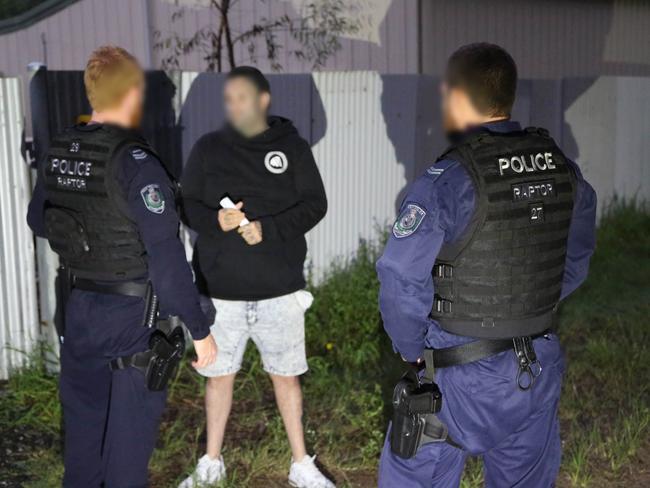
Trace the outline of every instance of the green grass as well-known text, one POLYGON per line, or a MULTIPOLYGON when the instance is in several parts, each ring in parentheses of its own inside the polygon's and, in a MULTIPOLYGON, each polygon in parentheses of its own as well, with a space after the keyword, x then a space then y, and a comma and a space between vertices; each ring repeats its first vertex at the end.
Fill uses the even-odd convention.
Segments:
POLYGON ((642 462, 650 452, 650 411, 648 378, 650 374, 650 216, 646 208, 639 209, 634 204, 616 203, 606 212, 601 221, 596 252, 592 260, 589 279, 560 309, 560 334, 566 349, 568 366, 561 406, 561 416, 565 446, 562 476, 567 486, 648 486, 650 478, 642 462))
MULTIPOLYGON (((645 208, 618 203, 603 215, 598 236, 598 246, 587 283, 561 306, 559 331, 566 349, 568 367, 561 407, 564 459, 558 486, 585 487, 650 487, 647 460, 650 454, 650 411, 648 399, 650 315, 650 215, 645 208)), ((378 284, 374 270, 377 249, 363 243, 355 260, 335 266, 323 284, 313 290, 316 299, 306 318, 310 372, 304 376, 306 437, 310 450, 319 454, 319 461, 337 480, 339 487, 375 487, 374 475, 386 425, 386 399, 401 367, 381 328, 376 301, 378 284)), ((281 422, 275 408, 270 382, 261 370, 259 356, 251 346, 236 384, 235 401, 224 452, 230 473, 226 487, 263 486, 284 486, 290 457, 281 422)), ((11 468, 29 480, 19 485, 30 488, 59 486, 62 472, 58 439, 60 415, 56 392, 56 379, 45 374, 43 366, 38 364, 14 376, 0 394, 0 429, 4 432, 20 427, 44 436, 48 440, 11 468)), ((203 382, 187 365, 182 368, 170 389, 170 400, 156 451, 151 464, 152 487, 174 487, 204 451, 203 382)), ((462 488, 477 488, 483 485, 480 460, 469 461, 462 488)))

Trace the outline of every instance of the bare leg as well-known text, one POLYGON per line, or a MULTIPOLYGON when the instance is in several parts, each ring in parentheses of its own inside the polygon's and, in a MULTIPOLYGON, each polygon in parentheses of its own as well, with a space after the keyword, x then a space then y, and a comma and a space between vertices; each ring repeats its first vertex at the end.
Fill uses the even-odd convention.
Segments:
POLYGON ((232 405, 233 389, 235 374, 230 375, 208 378, 206 386, 206 396, 205 400, 207 423, 207 454, 212 459, 220 458, 226 425, 232 405))
POLYGON ((270 375, 273 383, 277 405, 283 420, 292 452, 293 460, 300 461, 305 457, 306 453, 302 421, 302 393, 299 378, 295 376, 286 376, 270 375))

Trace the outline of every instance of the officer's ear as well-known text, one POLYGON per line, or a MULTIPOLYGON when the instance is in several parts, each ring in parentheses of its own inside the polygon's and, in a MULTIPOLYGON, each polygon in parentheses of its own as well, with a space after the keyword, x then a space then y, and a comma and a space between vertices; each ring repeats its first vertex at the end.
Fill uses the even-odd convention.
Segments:
POLYGON ((479 118, 479 114, 468 92, 460 86, 455 86, 448 89, 447 101, 450 114, 456 121, 459 126, 458 129, 463 130, 468 125, 472 124, 479 118))
POLYGON ((143 92, 140 86, 134 85, 128 89, 122 100, 122 104, 127 106, 128 108, 133 109, 143 104, 143 92))
POLYGON ((271 101, 271 96, 269 92, 263 91, 260 95, 260 102, 263 110, 266 112, 269 110, 271 101))

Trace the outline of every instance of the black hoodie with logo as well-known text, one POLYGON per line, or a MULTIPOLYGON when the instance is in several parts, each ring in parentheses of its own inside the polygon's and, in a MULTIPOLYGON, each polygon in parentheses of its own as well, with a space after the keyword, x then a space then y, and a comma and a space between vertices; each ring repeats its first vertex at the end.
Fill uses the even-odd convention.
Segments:
POLYGON ((269 117, 269 129, 256 137, 246 138, 227 126, 216 132, 208 133, 199 139, 192 150, 182 178, 183 211, 186 224, 198 233, 193 262, 198 284, 202 292, 212 297, 233 300, 257 300, 275 297, 294 292, 306 286, 303 271, 307 248, 304 235, 324 217, 327 209, 325 190, 309 144, 301 138, 290 120, 279 117, 269 117), (236 230, 224 233, 217 222, 221 198, 229 196, 233 202, 244 201, 243 210, 250 221, 259 220, 262 226, 262 242, 256 245, 248 245, 236 230))

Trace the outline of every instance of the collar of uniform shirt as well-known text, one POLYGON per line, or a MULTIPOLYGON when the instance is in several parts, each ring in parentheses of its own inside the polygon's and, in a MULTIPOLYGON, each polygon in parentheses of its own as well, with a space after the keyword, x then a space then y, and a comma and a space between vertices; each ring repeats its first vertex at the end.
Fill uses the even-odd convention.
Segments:
POLYGON ((507 119, 509 120, 501 120, 489 122, 480 125, 482 127, 494 132, 511 132, 521 130, 521 126, 519 122, 507 119))

